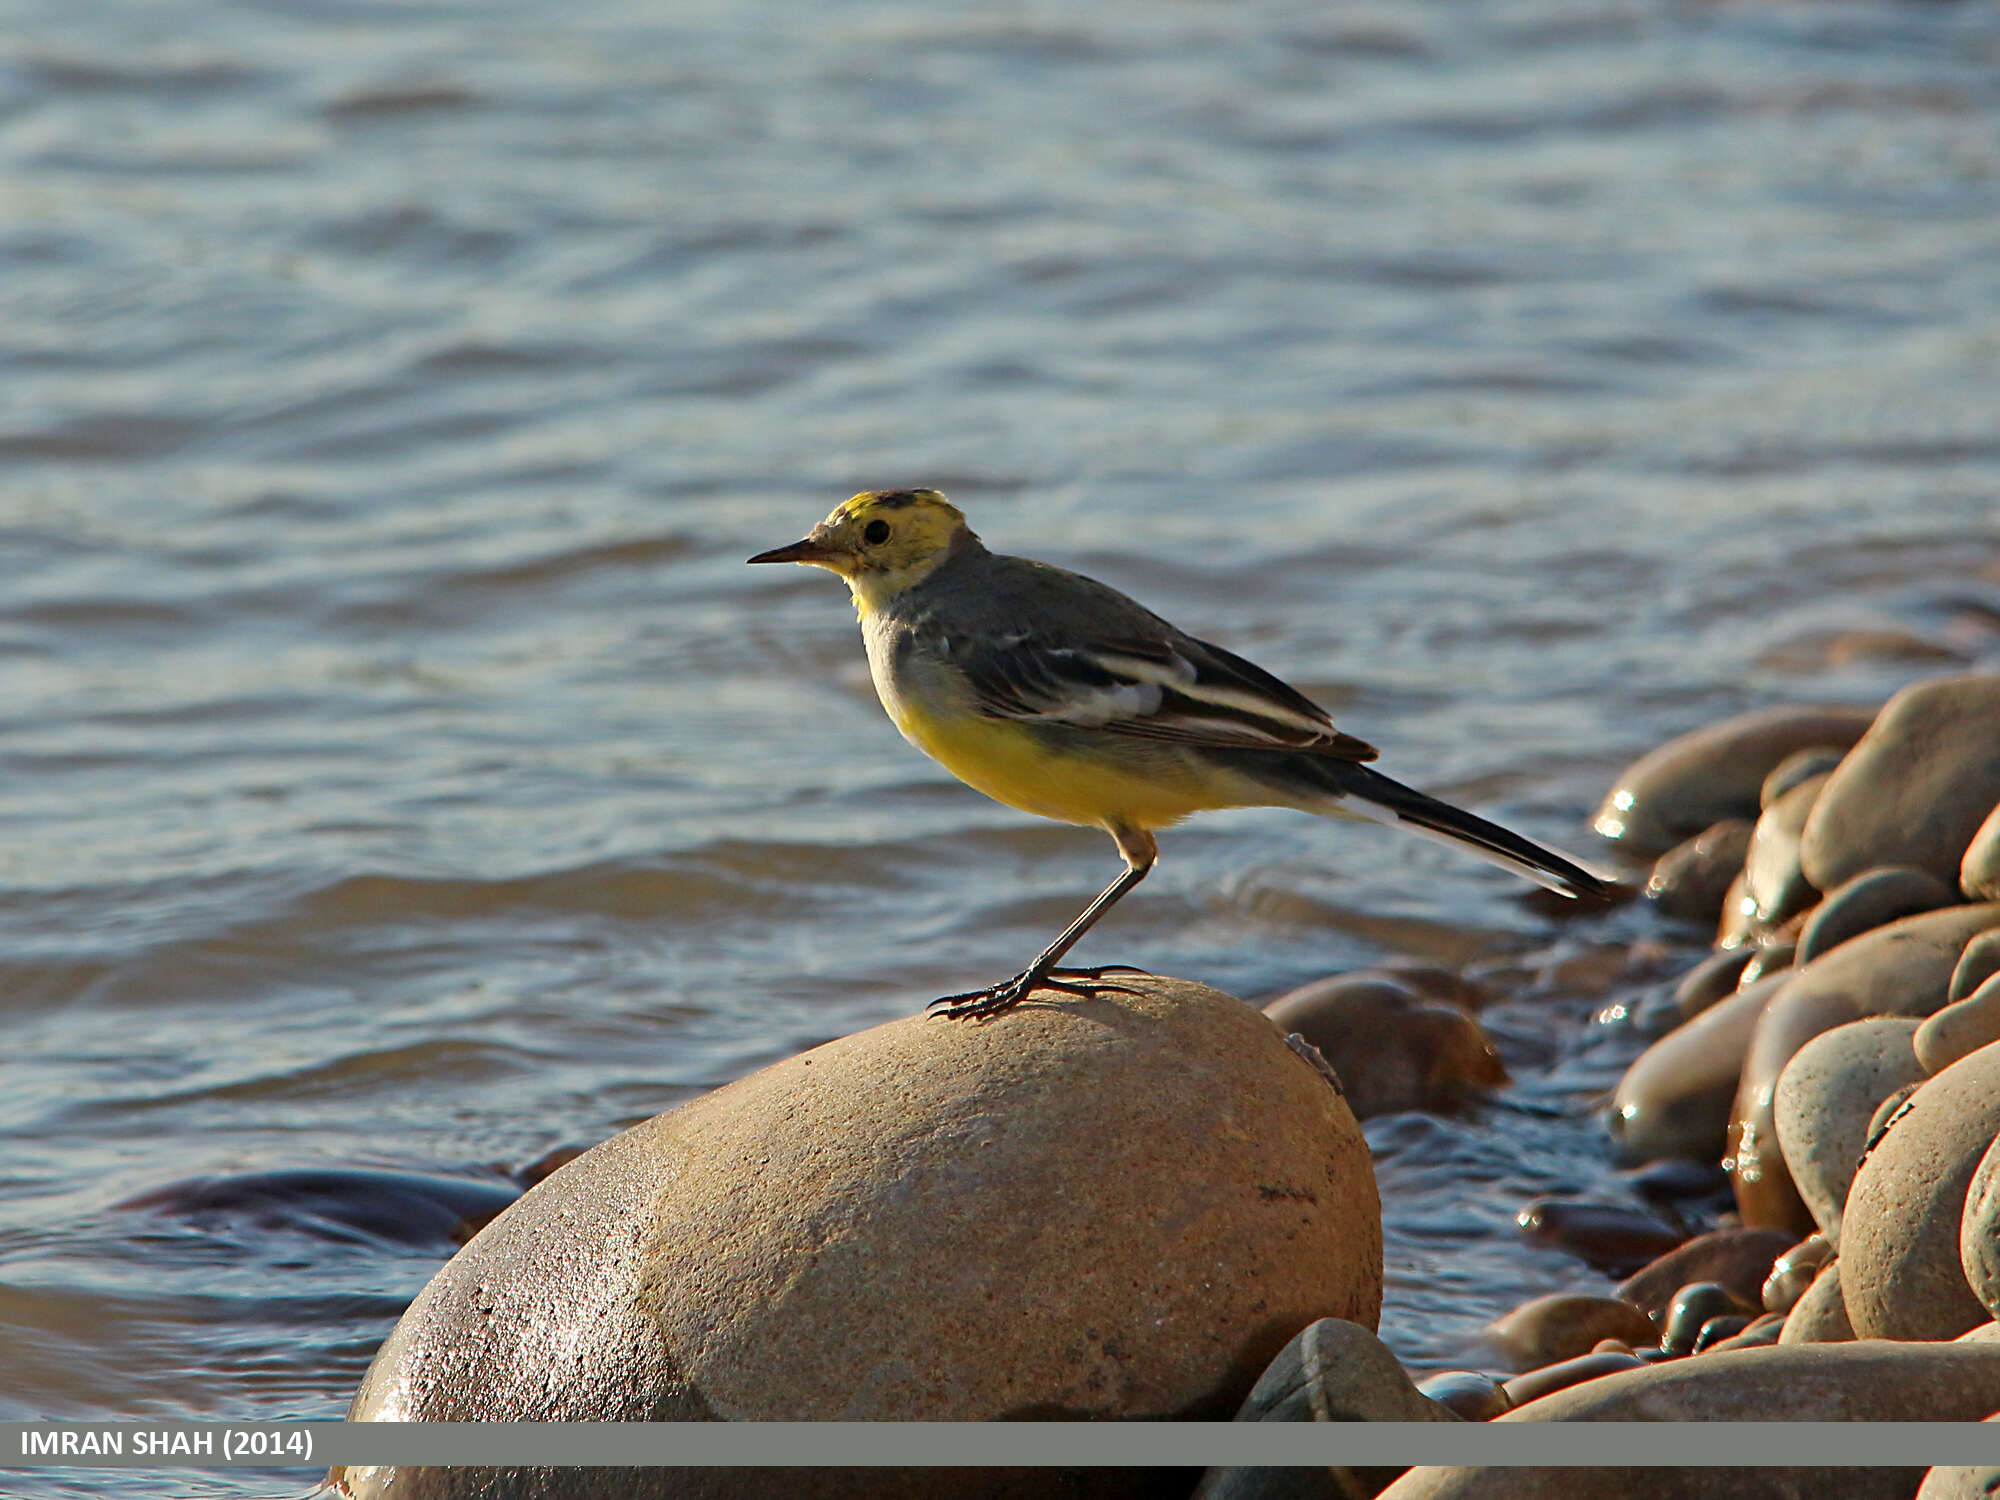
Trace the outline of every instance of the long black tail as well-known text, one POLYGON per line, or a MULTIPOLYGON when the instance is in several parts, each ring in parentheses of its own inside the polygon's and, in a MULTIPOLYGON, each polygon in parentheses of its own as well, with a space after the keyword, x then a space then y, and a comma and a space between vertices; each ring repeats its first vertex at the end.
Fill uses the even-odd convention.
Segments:
POLYGON ((1295 795, 1309 787, 1320 812, 1403 825, 1461 847, 1529 877, 1545 887, 1572 898, 1599 901, 1610 900, 1612 893, 1605 880, 1570 860, 1492 822, 1402 784, 1363 764, 1294 752, 1273 757, 1256 767, 1256 774, 1295 795))

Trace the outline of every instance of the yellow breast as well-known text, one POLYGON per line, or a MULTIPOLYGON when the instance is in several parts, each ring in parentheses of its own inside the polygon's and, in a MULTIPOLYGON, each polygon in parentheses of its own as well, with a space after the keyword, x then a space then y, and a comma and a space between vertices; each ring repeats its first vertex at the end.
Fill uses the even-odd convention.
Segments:
POLYGON ((1141 741, 1108 741, 1098 753, 1060 749, 1024 725, 967 714, 935 715, 902 699, 885 705, 904 736, 968 785, 1001 802, 1033 814, 1073 824, 1108 827, 1116 824, 1151 829, 1170 825, 1196 811, 1230 804, 1203 785, 1184 755, 1141 741))

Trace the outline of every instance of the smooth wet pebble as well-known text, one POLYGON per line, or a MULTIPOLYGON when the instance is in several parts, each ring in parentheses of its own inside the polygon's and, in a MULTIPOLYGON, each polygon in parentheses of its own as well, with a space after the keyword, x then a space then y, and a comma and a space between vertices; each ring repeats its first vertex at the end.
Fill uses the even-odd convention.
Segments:
POLYGON ((1743 868, 1754 825, 1748 818, 1723 819, 1672 849, 1656 861, 1645 887, 1645 895, 1666 917, 1714 925, 1720 916, 1725 896, 1743 868))
POLYGON ((1722 1320, 1712 1320, 1697 1339, 1696 1354, 1716 1353, 1735 1348, 1764 1347, 1777 1344, 1785 1321, 1782 1315, 1766 1313, 1755 1318, 1749 1319, 1741 1329, 1731 1334, 1710 1338, 1709 1327, 1722 1320))
POLYGON ((1726 890, 1717 924, 1714 947, 1727 950, 1753 943, 1761 931, 1756 902, 1748 895, 1746 877, 1739 873, 1726 890))
POLYGON ((1994 975, 1964 999, 1948 1005, 1924 1020, 1914 1035, 1914 1052, 1925 1073, 1937 1074, 1955 1062, 2000 1038, 2000 975, 1994 975))
POLYGON ((1817 891, 1800 866, 1800 837, 1814 805, 1831 776, 1828 772, 1799 782, 1762 811, 1755 825, 1744 863, 1745 893, 1756 906, 1758 921, 1767 928, 1783 923, 1815 903, 1817 891))
POLYGON ((1838 1258, 1827 1262, 1789 1311, 1779 1338, 1779 1344, 1850 1342, 1856 1335, 1847 1314, 1838 1258))
POLYGON ((1782 1315, 1789 1313, 1820 1272, 1833 1259, 1833 1245, 1823 1234, 1815 1233, 1784 1252, 1773 1264, 1760 1292, 1761 1305, 1771 1314, 1782 1315))
POLYGON ((1885 1134, 1891 1122, 1901 1113, 1904 1106, 1915 1093, 1923 1080, 1903 1086, 1886 1097, 1871 1116, 1862 1153, 1864 1157, 1885 1134))
POLYGON ((1363 971, 1330 977, 1296 989, 1264 1006, 1264 1011, 1282 1030, 1298 1033, 1318 1049, 1340 1079, 1350 1105, 1358 1119, 1407 1110, 1448 1111, 1507 1081, 1506 1069, 1480 1021, 1456 1005, 1428 998, 1392 971, 1363 971))
POLYGON ((1745 1055, 1765 1006, 1789 976, 1780 974, 1719 1001, 1650 1045, 1628 1068, 1614 1090, 1608 1116, 1608 1129, 1614 1154, 1622 1162, 1633 1164, 1675 1156, 1711 1161, 1721 1157, 1745 1055))
POLYGON ((1831 776, 1804 829, 1800 847, 1804 877, 1820 890, 1830 889, 1880 864, 1916 866, 1953 885, 1960 883, 1962 862, 1975 835, 2000 801, 2000 674, 1961 674, 1917 683, 1897 693, 1831 776))
POLYGON ((1730 1334, 1741 1330, 1755 1310, 1747 1300, 1717 1282, 1696 1282, 1679 1287, 1671 1298, 1662 1322, 1660 1347, 1671 1355, 1685 1355, 1695 1352, 1702 1329, 1715 1318, 1742 1316, 1740 1327, 1729 1329, 1730 1334))
POLYGON ((1589 1352, 1603 1339, 1617 1339, 1629 1343, 1653 1343, 1656 1334, 1646 1314, 1627 1300, 1587 1294, 1549 1294, 1527 1301, 1487 1326, 1482 1338, 1517 1371, 1532 1370, 1589 1352))
POLYGON ((1517 1226, 1530 1240, 1572 1253, 1596 1268, 1620 1274, 1640 1266, 1686 1239, 1686 1234, 1639 1210, 1618 1205, 1596 1204, 1556 1198, 1531 1200, 1516 1216, 1517 1226))
POLYGON ((1911 1043, 1921 1024, 1913 1017, 1872 1017, 1826 1030, 1801 1046, 1779 1074, 1773 1105, 1773 1120, 1788 1173, 1823 1235, 1838 1242, 1842 1210, 1876 1110, 1890 1094, 1926 1076, 1911 1043))
POLYGON ((1970 1183, 1961 1220, 1959 1246, 1961 1266, 1970 1287, 1993 1319, 2000 1320, 2000 1140, 1996 1140, 1983 1156, 1970 1183))
POLYGON ((581 1145, 566 1144, 551 1149, 533 1160, 511 1171, 509 1175, 524 1188, 532 1187, 583 1154, 589 1147, 581 1145))
POLYGON ((1493 1002, 1494 995, 1487 986, 1455 970, 1434 965, 1411 962, 1390 962, 1366 972, 1380 975, 1424 998, 1452 1006, 1475 1014, 1493 1002))
POLYGON ((1728 1179, 1717 1163, 1679 1158, 1667 1158, 1620 1172, 1619 1177, 1636 1195, 1653 1204, 1674 1205, 1691 1200, 1717 1199, 1729 1193, 1728 1179))
POLYGON ((1967 941, 1952 972, 1947 989, 1947 1002, 1954 1003, 1970 995, 1991 976, 2000 972, 2000 929, 1978 933, 1967 941))
POLYGON ((1467 1421, 1487 1421, 1512 1408, 1512 1403, 1503 1384, 1484 1374, 1459 1370, 1438 1372, 1418 1382, 1417 1389, 1430 1399, 1449 1408, 1467 1421))
POLYGON ((1973 1177, 2000 1130, 2000 1043, 1964 1057, 1922 1085, 1890 1123, 1859 1168, 1850 1191, 1839 1240, 1844 1300, 1857 1337, 1926 1340, 1951 1339, 1991 1317, 1969 1284, 1959 1253, 1962 1221, 1973 1177))
POLYGON ((1788 756, 1776 766, 1761 784, 1759 795, 1759 809, 1767 809, 1786 793, 1802 783, 1825 775, 1837 767, 1846 751, 1822 747, 1799 751, 1788 756))
POLYGON ((1745 713, 1683 734, 1642 757, 1621 774, 1594 817, 1596 831, 1640 857, 1654 858, 1723 819, 1757 817, 1762 782, 1781 761, 1799 750, 1817 747, 1845 749, 1859 739, 1873 716, 1865 710, 1835 707, 1782 706, 1745 713))
POLYGON ((1749 1328, 1754 1320, 1750 1315, 1738 1313, 1716 1315, 1710 1318, 1697 1330, 1690 1353, 1701 1354, 1726 1341, 1732 1340, 1749 1328))
POLYGON ((1674 988, 1673 997, 1683 1019, 1690 1019, 1732 994, 1739 988, 1742 974, 1757 953, 1754 946, 1744 945, 1713 952, 1685 974, 1674 988))
POLYGON ((1980 900, 2000 899, 2000 805, 1996 805, 1977 829, 1961 860, 1958 879, 1959 886, 1969 899, 1980 900))
POLYGON ((1235 1415, 1235 1421, 1419 1421, 1457 1421, 1457 1413, 1421 1392, 1398 1360, 1373 1331, 1344 1319, 1322 1318, 1309 1325, 1284 1346, 1265 1369, 1235 1415))
POLYGON ((1780 940, 1773 936, 1755 946, 1739 978, 1739 986, 1746 988, 1769 976, 1793 967, 1796 954, 1796 944, 1780 940))
POLYGON ((1583 1382, 1626 1371, 1646 1368, 1646 1362, 1635 1353, 1602 1352, 1584 1354, 1513 1377, 1503 1385, 1513 1409, 1583 1382))
POLYGON ((1720 1284, 1747 1306, 1757 1302, 1776 1258, 1793 1247, 1791 1237, 1777 1230, 1726 1226, 1699 1235, 1635 1273, 1616 1288, 1616 1296, 1642 1309, 1655 1321, 1663 1320, 1673 1296, 1687 1284, 1704 1282, 1720 1284))
POLYGON ((1958 892, 1927 871, 1910 866, 1882 866, 1860 873, 1827 894, 1801 930, 1795 962, 1803 964, 1847 940, 1900 918, 1952 905, 1958 901, 1958 892))

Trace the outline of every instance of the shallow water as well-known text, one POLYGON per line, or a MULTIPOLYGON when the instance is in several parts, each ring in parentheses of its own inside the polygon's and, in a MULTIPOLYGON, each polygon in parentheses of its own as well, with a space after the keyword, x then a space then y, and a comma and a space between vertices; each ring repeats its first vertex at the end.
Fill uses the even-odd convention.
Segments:
MULTIPOLYGON (((1041 7, 247 4, 16 7, 0 59, 0 1018, 0 1415, 336 1417, 395 1314, 452 1248, 247 1204, 120 1207, 184 1179, 337 1165, 487 1182, 796 1051, 1016 967, 1117 868, 1107 840, 986 804, 900 742, 873 702, 842 590, 824 575, 741 566, 863 486, 936 483, 964 503, 991 544, 1092 571, 1313 691, 1400 776, 1586 853, 1585 816, 1623 762, 1669 734, 1747 706, 1802 698, 1868 702, 1945 660, 2000 661, 2000 19, 1980 6, 1610 3, 1041 7), (1816 641, 1852 627, 1904 630, 1952 654, 1933 663, 1825 652, 1816 641)), ((1639 1041, 1592 1013, 1641 999, 1702 943, 1638 910, 1556 926, 1498 870, 1380 830, 1249 811, 1172 832, 1155 876, 1080 951, 1263 995, 1340 968, 1411 956, 1487 974, 1514 1087, 1472 1115, 1372 1122, 1389 1223, 1388 1339, 1416 1367, 1464 1362, 1479 1324, 1527 1295, 1607 1278, 1516 1233, 1514 1211, 1546 1192, 1628 1203, 1593 1110, 1639 1041)), ((257 1477, 12 1476, 10 1494, 256 1494, 257 1477)))

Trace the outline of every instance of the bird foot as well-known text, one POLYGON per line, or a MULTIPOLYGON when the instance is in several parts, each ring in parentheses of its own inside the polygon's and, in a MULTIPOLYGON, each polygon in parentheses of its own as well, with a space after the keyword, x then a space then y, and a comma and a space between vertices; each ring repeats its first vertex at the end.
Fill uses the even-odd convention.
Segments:
POLYGON ((928 1003, 926 1012, 949 1019, 985 1019, 1015 1007, 1039 989, 1085 998, 1094 998, 1107 993, 1137 993, 1128 986, 1103 981, 1103 975, 1117 973, 1143 975, 1148 972, 1133 966, 1113 964, 1086 969, 1027 970, 1002 983, 980 990, 945 996, 928 1003))

